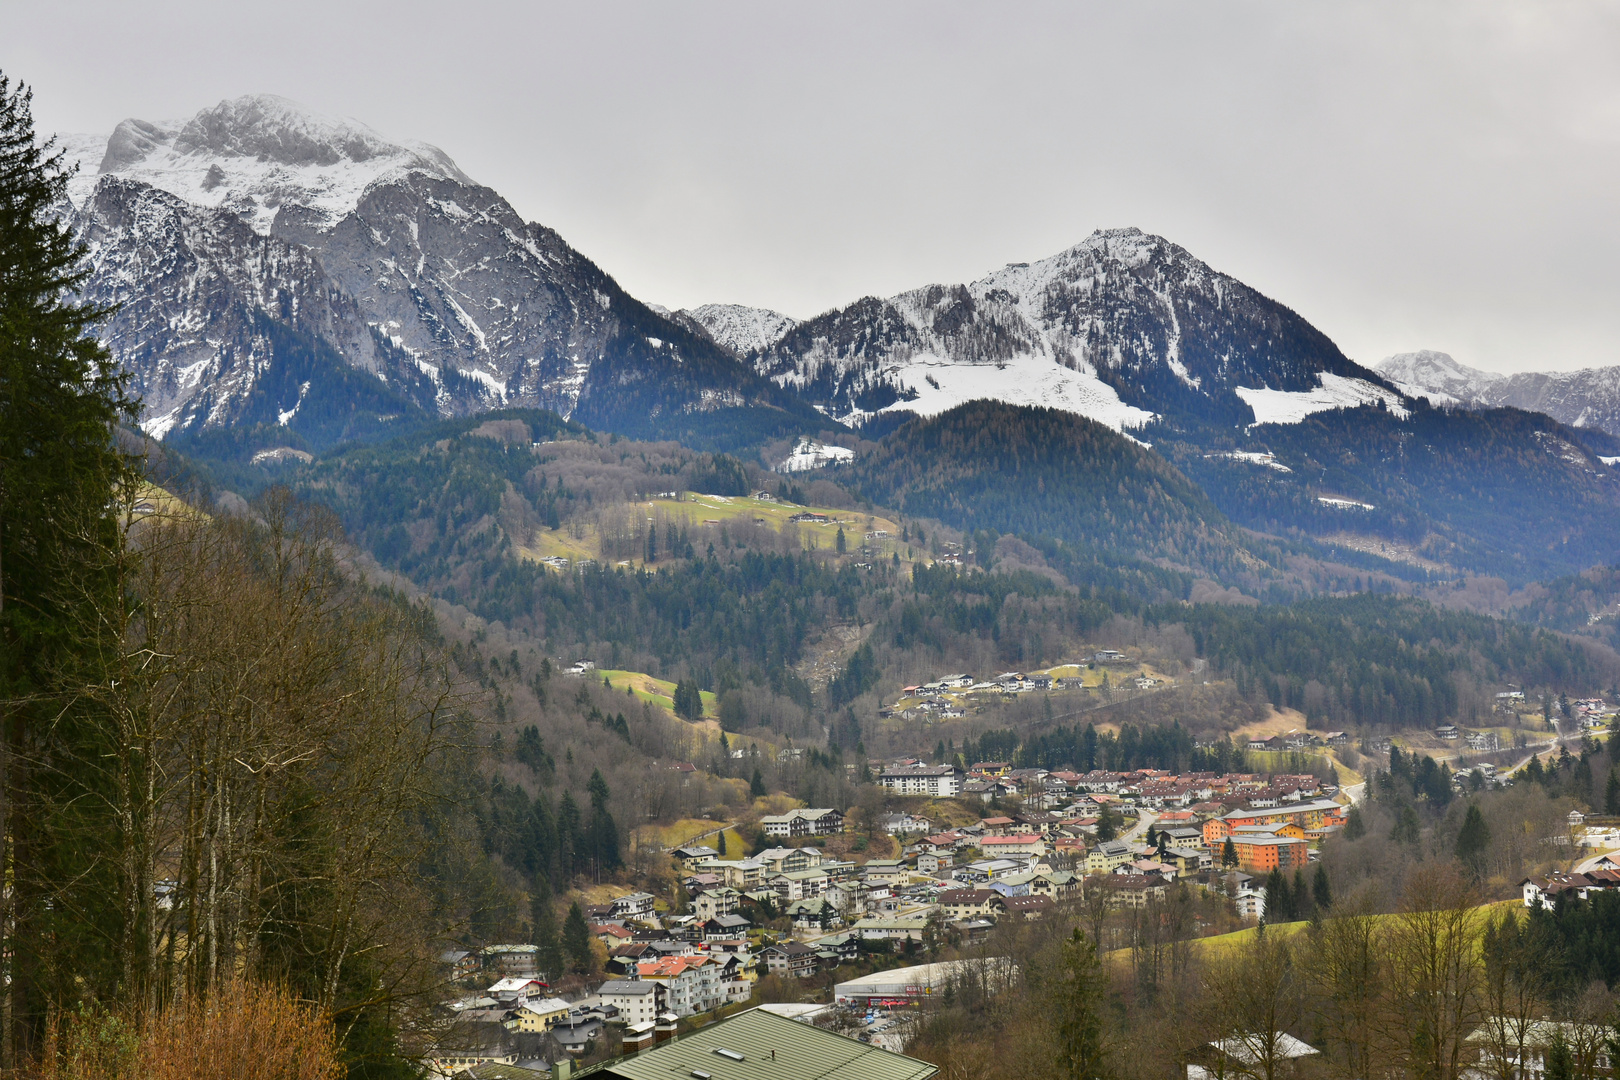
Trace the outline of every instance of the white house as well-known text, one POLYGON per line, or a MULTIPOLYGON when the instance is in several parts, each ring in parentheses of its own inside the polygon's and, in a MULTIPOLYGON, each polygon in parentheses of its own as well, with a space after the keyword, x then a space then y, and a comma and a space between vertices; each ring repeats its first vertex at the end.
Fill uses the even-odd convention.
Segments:
POLYGON ((598 996, 602 1004, 616 1007, 623 1022, 630 1025, 654 1021, 665 1006, 666 988, 659 983, 637 980, 611 980, 602 984, 598 996))
POLYGON ((943 765, 939 766, 904 766, 887 768, 880 773, 879 781, 882 786, 902 794, 926 795, 938 798, 953 798, 960 792, 961 772, 955 766, 943 765))

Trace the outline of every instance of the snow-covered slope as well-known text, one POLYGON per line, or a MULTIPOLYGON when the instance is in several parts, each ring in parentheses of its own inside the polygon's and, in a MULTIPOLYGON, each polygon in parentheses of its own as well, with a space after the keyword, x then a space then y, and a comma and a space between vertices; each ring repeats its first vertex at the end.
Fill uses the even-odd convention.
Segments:
POLYGON ((330 224, 353 209, 368 186, 383 177, 418 171, 468 184, 472 183, 441 150, 428 145, 394 143, 356 121, 325 117, 276 95, 260 94, 224 101, 181 122, 122 121, 109 137, 77 136, 62 141, 82 167, 69 189, 76 206, 89 197, 101 175, 120 175, 174 194, 196 205, 227 210, 248 222, 257 233, 268 234, 280 206, 294 205, 315 211, 330 224))
POLYGON ((1324 374, 1358 382, 1361 401, 1390 393, 1378 377, 1350 361, 1322 334, 1295 313, 1198 260, 1162 238, 1130 228, 1099 231, 1067 251, 1037 262, 1012 264, 968 285, 933 285, 884 300, 870 297, 799 324, 753 357, 759 372, 796 389, 834 416, 859 424, 879 411, 907 409, 929 413, 975 396, 1075 411, 1118 428, 1138 425, 1155 414, 1195 418, 1201 422, 1247 424, 1258 419, 1238 389, 1322 396, 1324 374))
POLYGON ((1443 352, 1425 351, 1394 355, 1379 363, 1376 369, 1410 396, 1425 396, 1433 403, 1483 407, 1513 407, 1546 414, 1573 427, 1592 427, 1620 436, 1620 367, 1592 368, 1566 372, 1523 372, 1506 375, 1485 372, 1462 365, 1443 352))
POLYGON ((1314 413, 1381 403, 1401 419, 1409 415, 1400 394, 1363 379, 1348 378, 1327 372, 1319 374, 1320 384, 1313 390, 1291 391, 1237 387, 1235 393, 1253 409, 1256 424, 1297 424, 1314 413))
POLYGON ((775 471, 785 473, 799 472, 817 469, 832 465, 846 464, 854 459, 854 452, 848 448, 826 444, 814 439, 800 438, 788 456, 774 466, 775 471))
POLYGON ((688 316, 704 328, 715 341, 741 356, 746 356, 769 347, 798 324, 798 320, 773 310, 730 304, 708 304, 692 309, 683 309, 679 314, 688 316))

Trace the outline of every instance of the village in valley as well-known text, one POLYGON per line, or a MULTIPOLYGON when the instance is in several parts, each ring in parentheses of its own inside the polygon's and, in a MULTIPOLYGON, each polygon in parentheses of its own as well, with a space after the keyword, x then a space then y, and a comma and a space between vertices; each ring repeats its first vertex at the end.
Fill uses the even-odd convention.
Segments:
MULTIPOLYGON (((667 852, 673 881, 666 893, 630 889, 581 910, 602 969, 589 977, 544 970, 535 944, 499 944, 445 955, 463 995, 445 1003, 453 1022, 438 1067, 447 1076, 484 1064, 510 1065, 557 1050, 583 1059, 608 1048, 641 1049, 733 1007, 761 1004, 762 982, 774 990, 764 1007, 823 1023, 836 1013, 857 1036, 899 1050, 905 1012, 944 990, 955 962, 928 962, 944 947, 975 947, 1007 921, 1039 920, 1085 905, 1110 911, 1142 909, 1181 887, 1215 898, 1228 918, 1209 929, 1235 929, 1265 917, 1266 883, 1306 876, 1322 839, 1345 827, 1349 799, 1315 774, 1120 772, 1017 768, 1004 760, 945 765, 906 758, 867 764, 893 809, 801 807, 726 826, 667 852)), ((958 676, 914 689, 932 694, 976 686, 958 676)))

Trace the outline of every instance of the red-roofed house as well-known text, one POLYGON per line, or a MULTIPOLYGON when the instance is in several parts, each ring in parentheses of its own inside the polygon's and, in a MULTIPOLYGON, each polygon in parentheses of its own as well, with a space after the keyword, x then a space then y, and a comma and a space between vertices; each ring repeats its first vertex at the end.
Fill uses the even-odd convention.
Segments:
POLYGON ((1044 856, 1047 852, 1047 843, 1041 835, 1033 833, 1015 833, 1006 835, 986 836, 980 840, 980 849, 987 857, 1044 856))

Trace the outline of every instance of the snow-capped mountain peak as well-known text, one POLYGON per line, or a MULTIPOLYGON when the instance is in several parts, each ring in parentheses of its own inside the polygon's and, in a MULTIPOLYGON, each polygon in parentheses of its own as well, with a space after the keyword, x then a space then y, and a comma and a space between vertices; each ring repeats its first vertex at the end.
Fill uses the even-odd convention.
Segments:
POLYGON ((835 417, 860 425, 880 411, 928 414, 964 401, 984 397, 1075 411, 1116 428, 1137 427, 1156 416, 1177 414, 1244 425, 1260 419, 1238 390, 1291 395, 1289 410, 1309 412, 1387 398, 1399 399, 1296 313, 1212 268, 1171 242, 1133 227, 1098 230, 1078 244, 1034 263, 1012 263, 967 285, 931 285, 884 300, 870 297, 800 324, 752 356, 757 370, 785 386, 793 386, 835 417), (1342 394, 1321 380, 1326 373, 1350 386, 1342 394))
POLYGON ((104 140, 82 136, 65 137, 62 144, 80 161, 80 171, 69 190, 75 205, 83 205, 102 175, 118 175, 143 182, 201 206, 224 209, 242 218, 261 235, 267 234, 281 206, 298 206, 314 212, 316 224, 332 224, 354 209, 365 189, 383 177, 416 170, 464 184, 472 183, 443 151, 425 144, 392 142, 358 121, 325 116, 277 95, 257 94, 224 101, 182 122, 160 122, 126 119, 104 140))
POLYGON ((1390 356, 1373 367, 1377 371, 1410 397, 1423 396, 1438 405, 1475 402, 1481 400, 1486 389, 1502 377, 1460 364, 1447 353, 1431 350, 1420 350, 1390 356))
POLYGON ((773 310, 734 304, 707 304, 691 309, 684 309, 679 313, 686 315, 703 327, 716 342, 743 356, 768 348, 799 324, 798 320, 773 310))

